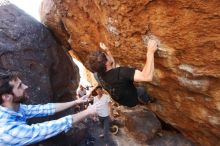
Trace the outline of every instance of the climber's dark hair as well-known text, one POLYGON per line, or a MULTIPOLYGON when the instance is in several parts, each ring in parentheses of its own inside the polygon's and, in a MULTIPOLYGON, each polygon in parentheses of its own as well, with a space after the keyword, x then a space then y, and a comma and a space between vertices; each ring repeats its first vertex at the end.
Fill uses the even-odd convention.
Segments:
POLYGON ((90 70, 94 73, 96 72, 100 74, 102 74, 106 72, 106 65, 107 59, 105 53, 101 51, 97 51, 92 53, 88 56, 86 64, 90 70))
POLYGON ((103 89, 102 86, 98 85, 95 89, 96 92, 97 89, 101 89, 102 90, 103 89))

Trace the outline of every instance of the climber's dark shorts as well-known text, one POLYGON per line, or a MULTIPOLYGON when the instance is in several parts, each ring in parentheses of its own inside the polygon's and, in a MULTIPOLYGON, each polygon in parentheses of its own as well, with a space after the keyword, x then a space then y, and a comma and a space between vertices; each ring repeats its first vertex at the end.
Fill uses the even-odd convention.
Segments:
POLYGON ((138 99, 140 103, 145 104, 149 103, 150 99, 150 97, 145 90, 145 88, 143 87, 136 87, 137 91, 138 99))

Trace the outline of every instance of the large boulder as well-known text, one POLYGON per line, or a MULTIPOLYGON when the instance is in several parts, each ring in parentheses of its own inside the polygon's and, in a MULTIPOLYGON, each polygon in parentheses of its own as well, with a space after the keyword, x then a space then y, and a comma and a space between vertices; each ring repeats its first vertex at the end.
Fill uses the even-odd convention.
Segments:
POLYGON ((162 129, 161 127, 161 123, 160 122, 153 112, 151 112, 139 106, 137 106, 133 108, 127 108, 122 106, 117 108, 118 111, 120 116, 120 120, 125 129, 126 133, 126 135, 134 139, 140 143, 142 143, 142 144, 151 139, 156 135, 156 133, 162 129))
POLYGON ((153 139, 149 141, 148 145, 151 146, 195 146, 194 144, 189 141, 184 137, 180 134, 176 134, 169 133, 163 136, 158 136, 153 139))
MULTIPOLYGON (((71 101, 75 95, 75 92, 79 82, 79 74, 78 67, 72 62, 70 58, 61 46, 56 41, 48 29, 36 20, 30 16, 26 14, 15 6, 6 2, 1 4, 0 9, 0 74, 6 73, 10 71, 16 71, 20 72, 22 80, 29 86, 28 93, 30 97, 28 103, 33 104, 42 104, 50 102, 58 102, 71 101)), ((30 122, 36 122, 43 121, 38 119, 30 122)), ((54 142, 49 144, 55 146, 54 142)))
POLYGON ((43 23, 49 27, 64 46, 72 48, 78 58, 84 63, 89 52, 97 50, 100 41, 106 43, 111 49, 112 54, 120 65, 127 65, 141 69, 145 62, 147 37, 154 36, 160 43, 160 50, 155 54, 156 69, 153 83, 148 85, 148 92, 158 99, 158 103, 150 107, 159 117, 179 130, 188 138, 194 141, 196 144, 209 146, 220 145, 220 102, 219 98, 220 94, 220 41, 219 37, 220 31, 220 0, 204 1, 178 0, 139 0, 135 1, 115 0, 96 0, 92 1, 86 0, 44 0, 41 9, 41 16, 43 23))
POLYGON ((132 145, 139 146, 145 145, 154 146, 163 146, 161 145, 168 146, 193 146, 195 145, 176 130, 169 125, 160 120, 154 113, 148 110, 143 106, 137 106, 132 108, 128 108, 121 106, 114 106, 113 114, 115 117, 113 122, 112 120, 112 125, 117 125, 119 128, 118 133, 113 136, 114 141, 116 142, 118 146, 132 145))

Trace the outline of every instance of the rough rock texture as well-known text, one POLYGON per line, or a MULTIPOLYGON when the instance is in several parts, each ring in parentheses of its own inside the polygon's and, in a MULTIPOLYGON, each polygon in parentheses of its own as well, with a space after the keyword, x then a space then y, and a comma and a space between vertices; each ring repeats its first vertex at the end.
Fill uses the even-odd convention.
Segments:
MULTIPOLYGON (((116 106, 116 103, 114 106, 114 112, 113 112, 115 116, 114 120, 111 122, 111 125, 117 125, 119 129, 117 133, 117 134, 110 133, 109 145, 112 146, 167 146, 194 146, 190 141, 183 137, 180 133, 172 131, 163 130, 162 131, 160 122, 154 114, 142 106, 137 106, 134 108, 125 108, 121 106, 116 106)), ((88 132, 90 136, 94 137, 95 141, 94 142, 94 146, 105 146, 104 139, 99 137, 100 134, 104 132, 102 128, 101 123, 88 119, 87 127, 89 127, 88 132)), ((86 140, 88 140, 88 138, 84 140, 77 146, 85 146, 86 140)))
POLYGON ((148 143, 149 146, 195 146, 192 143, 185 139, 182 135, 178 134, 172 135, 174 134, 168 134, 170 135, 160 136, 162 137, 157 137, 152 140, 151 139, 148 143))
POLYGON ((135 138, 139 143, 143 143, 154 137, 157 132, 161 130, 161 126, 160 122, 157 118, 152 112, 145 110, 142 108, 138 106, 137 107, 128 109, 124 107, 120 107, 116 110, 118 110, 120 115, 121 115, 120 119, 121 122, 124 126, 126 131, 127 137, 129 134, 131 138, 132 136, 134 140, 135 138))
POLYGON ((133 108, 128 108, 121 106, 116 106, 116 103, 114 106, 113 114, 115 118, 114 119, 113 124, 118 125, 119 129, 119 132, 115 135, 112 136, 117 146, 135 145, 136 146, 163 146, 161 145, 168 146, 194 146, 194 144, 188 140, 176 130, 164 127, 169 125, 164 125, 164 123, 161 124, 158 118, 153 113, 142 106, 137 106, 133 108))
POLYGON ((196 144, 208 146, 219 145, 220 131, 220 71, 219 67, 220 63, 220 0, 204 1, 178 0, 139 0, 135 1, 115 0, 79 0, 44 0, 42 6, 41 11, 42 21, 50 28, 65 47, 71 48, 82 62, 85 63, 88 53, 97 49, 100 41, 106 43, 111 49, 112 54, 120 65, 127 65, 141 69, 145 62, 146 44, 147 36, 153 35, 161 42, 159 51, 155 56, 155 64, 156 68, 154 80, 148 87, 149 93, 158 99, 158 103, 150 107, 159 117, 176 128, 188 138, 194 141, 196 144))
MULTIPOLYGON (((79 78, 78 67, 72 63, 70 59, 61 46, 56 42, 54 38, 45 26, 38 22, 28 15, 21 10, 10 4, 5 5, 1 5, 0 8, 0 74, 5 73, 12 70, 20 72, 23 82, 29 86, 28 92, 30 97, 29 103, 34 104, 46 103, 51 102, 61 102, 68 101, 72 100, 72 96, 75 95, 75 91, 77 87, 79 82, 79 78)), ((56 144, 49 144, 54 146, 56 144)))

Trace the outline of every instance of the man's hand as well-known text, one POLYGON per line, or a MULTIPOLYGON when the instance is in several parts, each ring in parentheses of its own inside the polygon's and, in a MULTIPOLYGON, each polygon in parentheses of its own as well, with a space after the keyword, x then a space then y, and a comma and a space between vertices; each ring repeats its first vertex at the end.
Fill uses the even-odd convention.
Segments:
POLYGON ((156 41, 151 39, 148 41, 148 52, 155 53, 155 52, 158 48, 158 45, 156 41))
POLYGON ((86 95, 82 96, 82 97, 77 99, 76 101, 75 99, 75 104, 77 104, 84 103, 88 101, 88 95, 86 95))
POLYGON ((111 63, 112 68, 115 68, 116 67, 114 58, 113 57, 109 49, 104 43, 100 42, 100 48, 102 48, 105 52, 106 57, 109 63, 110 65, 111 63))
POLYGON ((158 49, 158 45, 156 40, 150 39, 148 41, 148 48, 146 56, 147 58, 146 62, 143 69, 141 70, 143 71, 135 70, 134 79, 135 82, 151 82, 153 80, 154 68, 154 54, 157 49, 158 49))
POLYGON ((91 97, 93 92, 96 88, 97 87, 93 87, 86 93, 88 94, 84 96, 86 97, 82 96, 88 100, 86 101, 90 101, 91 99, 91 97))
POLYGON ((108 51, 109 49, 104 43, 100 42, 100 49, 101 47, 104 51, 108 51))
POLYGON ((97 114, 97 113, 101 108, 102 104, 98 103, 96 103, 92 105, 90 104, 86 110, 91 114, 97 114))
POLYGON ((76 114, 73 114, 72 116, 73 120, 73 124, 74 124, 84 119, 88 116, 97 114, 97 111, 101 109, 101 104, 92 104, 94 105, 89 105, 87 109, 76 114))
POLYGON ((97 86, 94 87, 93 87, 88 91, 88 95, 92 94, 94 90, 95 90, 97 86))
POLYGON ((92 117, 92 118, 94 122, 98 122, 99 120, 97 116, 96 115, 92 117))

